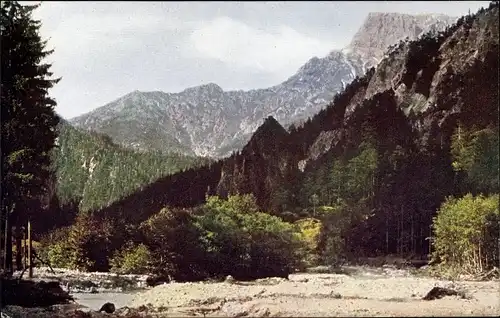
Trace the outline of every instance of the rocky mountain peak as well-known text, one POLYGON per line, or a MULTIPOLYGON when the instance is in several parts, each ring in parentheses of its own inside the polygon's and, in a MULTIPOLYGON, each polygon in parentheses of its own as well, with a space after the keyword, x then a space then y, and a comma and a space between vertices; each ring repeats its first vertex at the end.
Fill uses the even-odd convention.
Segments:
POLYGON ((201 85, 185 89, 183 92, 190 93, 202 93, 215 94, 219 95, 224 93, 223 89, 221 87, 214 83, 209 83, 201 85))
POLYGON ((432 29, 442 30, 453 18, 430 15, 415 16, 400 14, 371 13, 347 49, 335 50, 323 57, 313 57, 284 82, 269 88, 246 91, 225 91, 215 83, 211 83, 189 88, 177 93, 147 92, 134 92, 91 112, 72 119, 71 123, 78 127, 90 129, 107 134, 116 142, 125 146, 143 150, 154 149, 180 152, 218 158, 226 157, 236 150, 241 150, 266 117, 273 116, 273 122, 266 121, 262 129, 268 129, 278 123, 286 127, 293 123, 301 123, 322 109, 355 78, 364 75, 368 69, 378 64, 388 47, 407 37, 413 38, 432 29))
POLYGON ((357 53, 364 57, 371 57, 380 60, 388 47, 407 37, 411 40, 417 39, 420 35, 431 30, 439 31, 444 29, 448 25, 455 22, 457 18, 439 14, 427 14, 413 15, 397 13, 370 12, 360 29, 357 31, 348 47, 349 50, 357 53))
POLYGON ((260 139, 280 137, 288 135, 288 133, 284 127, 272 116, 268 116, 263 122, 263 124, 258 128, 254 134, 255 139, 260 139))
POLYGON ((267 153, 271 153, 275 151, 283 146, 285 141, 288 136, 288 133, 284 127, 272 116, 268 116, 263 122, 261 126, 259 126, 251 138, 248 144, 244 147, 243 152, 250 152, 267 153))

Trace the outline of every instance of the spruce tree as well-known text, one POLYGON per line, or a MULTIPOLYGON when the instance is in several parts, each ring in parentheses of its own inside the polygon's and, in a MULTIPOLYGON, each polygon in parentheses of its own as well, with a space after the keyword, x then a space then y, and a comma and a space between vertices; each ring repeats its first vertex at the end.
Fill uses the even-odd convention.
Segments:
POLYGON ((6 233, 4 265, 8 271, 12 270, 12 257, 11 232, 12 226, 23 224, 32 213, 40 212, 41 204, 41 197, 46 194, 48 181, 52 174, 51 154, 57 135, 58 116, 54 112, 55 102, 48 94, 48 90, 60 80, 51 78, 50 65, 42 60, 52 53, 52 50, 46 50, 46 41, 42 41, 39 33, 41 22, 33 19, 32 13, 39 5, 22 5, 15 1, 2 1, 0 26, 1 46, 1 169, 2 184, 1 191, 2 231, 6 233))

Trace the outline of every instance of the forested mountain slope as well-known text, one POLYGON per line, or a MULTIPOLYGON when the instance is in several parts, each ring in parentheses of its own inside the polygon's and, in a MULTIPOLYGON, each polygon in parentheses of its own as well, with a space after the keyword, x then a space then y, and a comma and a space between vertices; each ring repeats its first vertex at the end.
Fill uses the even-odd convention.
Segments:
POLYGON ((138 190, 162 177, 193 167, 199 166, 209 163, 208 159, 183 155, 175 153, 166 153, 157 151, 147 152, 137 152, 115 144, 108 136, 93 132, 82 131, 72 126, 62 118, 59 125, 59 136, 57 140, 57 146, 53 153, 55 174, 55 179, 50 182, 50 193, 46 200, 46 204, 50 204, 52 210, 60 210, 60 217, 69 213, 67 223, 78 211, 85 212, 91 210, 100 209, 138 190))
MULTIPOLYGON (((476 14, 460 18, 456 24, 439 33, 429 33, 414 41, 401 42, 382 60, 377 68, 369 70, 365 76, 356 79, 323 110, 299 127, 287 131, 272 117, 268 118, 241 151, 228 158, 198 169, 193 169, 166 177, 97 212, 98 215, 138 222, 144 220, 167 205, 190 207, 204 202, 205 194, 253 193, 262 209, 290 220, 333 211, 325 216, 342 234, 346 254, 365 255, 427 253, 432 218, 446 196, 473 193, 498 193, 498 69, 499 65, 498 2, 493 2, 487 10, 482 9, 476 14)), ((324 236, 322 249, 335 248, 337 243, 324 236)))

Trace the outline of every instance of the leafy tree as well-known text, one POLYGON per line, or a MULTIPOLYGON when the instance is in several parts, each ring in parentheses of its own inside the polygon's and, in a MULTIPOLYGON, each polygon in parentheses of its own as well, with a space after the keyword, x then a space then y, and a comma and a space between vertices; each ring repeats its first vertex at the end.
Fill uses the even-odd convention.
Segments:
POLYGON ((498 129, 490 128, 482 129, 466 128, 459 124, 452 137, 451 152, 454 160, 452 164, 454 169, 459 176, 464 175, 466 179, 462 180, 461 190, 476 193, 485 193, 483 194, 496 193, 499 191, 498 175, 499 157, 499 144, 498 129))
POLYGON ((113 237, 113 228, 110 221, 104 220, 98 220, 90 215, 83 214, 78 216, 75 223, 72 227, 67 238, 70 248, 69 260, 72 268, 83 270, 94 270, 104 271, 108 269, 108 256, 110 253, 111 238, 113 237))
POLYGON ((497 265, 499 260, 498 247, 499 228, 500 220, 498 194, 488 197, 467 195, 458 199, 450 197, 444 202, 434 220, 433 227, 435 236, 433 242, 433 258, 441 261, 441 265, 445 267, 457 268, 468 273, 478 273, 497 265))
POLYGON ((72 227, 68 226, 57 229, 48 234, 44 235, 41 239, 40 243, 41 243, 39 254, 51 264, 51 266, 59 268, 72 268, 69 256, 71 247, 68 241, 69 233, 72 227))
POLYGON ((347 242, 348 231, 351 227, 352 223, 352 215, 347 205, 344 201, 339 201, 338 204, 331 206, 323 206, 319 208, 318 217, 321 221, 321 231, 318 240, 317 252, 321 263, 332 265, 337 264, 340 262, 346 257, 348 249, 347 242))
MULTIPOLYGON (((32 18, 32 13, 39 5, 30 5, 24 6, 15 1, 2 1, 0 10, 1 62, 1 115, 2 119, 1 132, 2 213, 4 222, 12 221, 16 224, 26 221, 28 206, 32 210, 40 210, 40 204, 36 204, 47 189, 46 180, 50 179, 52 173, 51 160, 51 152, 57 135, 56 126, 59 120, 54 111, 56 103, 48 94, 48 90, 60 80, 49 78, 53 75, 49 70, 51 66, 42 60, 51 54, 53 50, 46 50, 46 41, 42 41, 39 32, 41 22, 32 18)), ((11 223, 7 226, 6 265, 10 269, 12 259, 10 239, 11 223)))
POLYGON ((98 220, 90 215, 81 214, 77 216, 75 223, 68 227, 60 228, 43 236, 41 240, 42 250, 40 254, 46 257, 54 266, 82 270, 96 270, 103 271, 108 269, 108 257, 110 253, 111 238, 115 235, 110 221, 106 220, 98 220))
POLYGON ((238 213, 249 214, 258 213, 259 209, 254 196, 251 194, 246 194, 242 195, 237 195, 229 196, 226 200, 216 196, 208 197, 205 205, 208 209, 212 209, 220 211, 229 211, 232 213, 238 213))
POLYGON ((305 264, 308 266, 313 266, 318 265, 318 248, 322 226, 322 222, 318 219, 312 218, 305 218, 299 220, 294 223, 298 228, 302 237, 301 239, 304 243, 304 247, 305 249, 303 253, 305 257, 305 264))
POLYGON ((203 213, 197 217, 197 226, 202 234, 201 241, 207 254, 207 263, 210 267, 211 275, 218 276, 231 274, 236 278, 246 279, 267 276, 286 276, 296 268, 301 266, 303 242, 296 228, 291 224, 284 222, 278 217, 256 211, 257 207, 252 196, 247 195, 241 196, 236 194, 225 201, 217 197, 209 197, 203 213))
POLYGON ((347 173, 347 190, 352 200, 356 202, 362 199, 366 199, 374 195, 373 193, 375 174, 377 167, 377 152, 375 148, 368 144, 362 143, 360 146, 361 151, 359 155, 349 160, 346 171, 347 173))
POLYGON ((203 263, 204 252, 200 247, 200 235, 198 230, 194 225, 194 220, 190 212, 183 210, 164 208, 158 213, 154 215, 140 225, 139 229, 142 235, 141 241, 149 248, 155 257, 151 264, 160 275, 173 277, 177 280, 188 280, 204 278, 205 273, 202 267, 203 263))
POLYGON ((312 205, 313 209, 313 214, 315 217, 316 213, 316 207, 319 205, 320 201, 319 197, 315 192, 310 198, 310 204, 312 205))
POLYGON ((346 198, 347 192, 346 194, 347 174, 347 169, 346 165, 343 161, 343 158, 333 159, 333 166, 330 177, 331 181, 330 184, 332 188, 333 197, 332 198, 332 202, 329 202, 329 204, 334 204, 343 198, 346 198))
POLYGON ((121 274, 146 274, 151 273, 151 264, 153 260, 153 255, 150 250, 146 245, 142 244, 135 245, 133 244, 127 244, 114 254, 110 261, 111 268, 111 272, 115 272, 121 274))

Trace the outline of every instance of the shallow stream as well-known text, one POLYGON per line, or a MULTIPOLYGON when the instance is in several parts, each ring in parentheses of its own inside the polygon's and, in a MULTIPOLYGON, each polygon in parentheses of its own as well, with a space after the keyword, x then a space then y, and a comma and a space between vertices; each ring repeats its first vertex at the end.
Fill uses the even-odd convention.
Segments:
POLYGON ((104 303, 109 302, 113 303, 115 306, 115 308, 120 308, 129 305, 137 292, 114 293, 110 292, 105 292, 101 293, 71 293, 77 303, 83 306, 88 307, 87 310, 99 310, 104 303))

